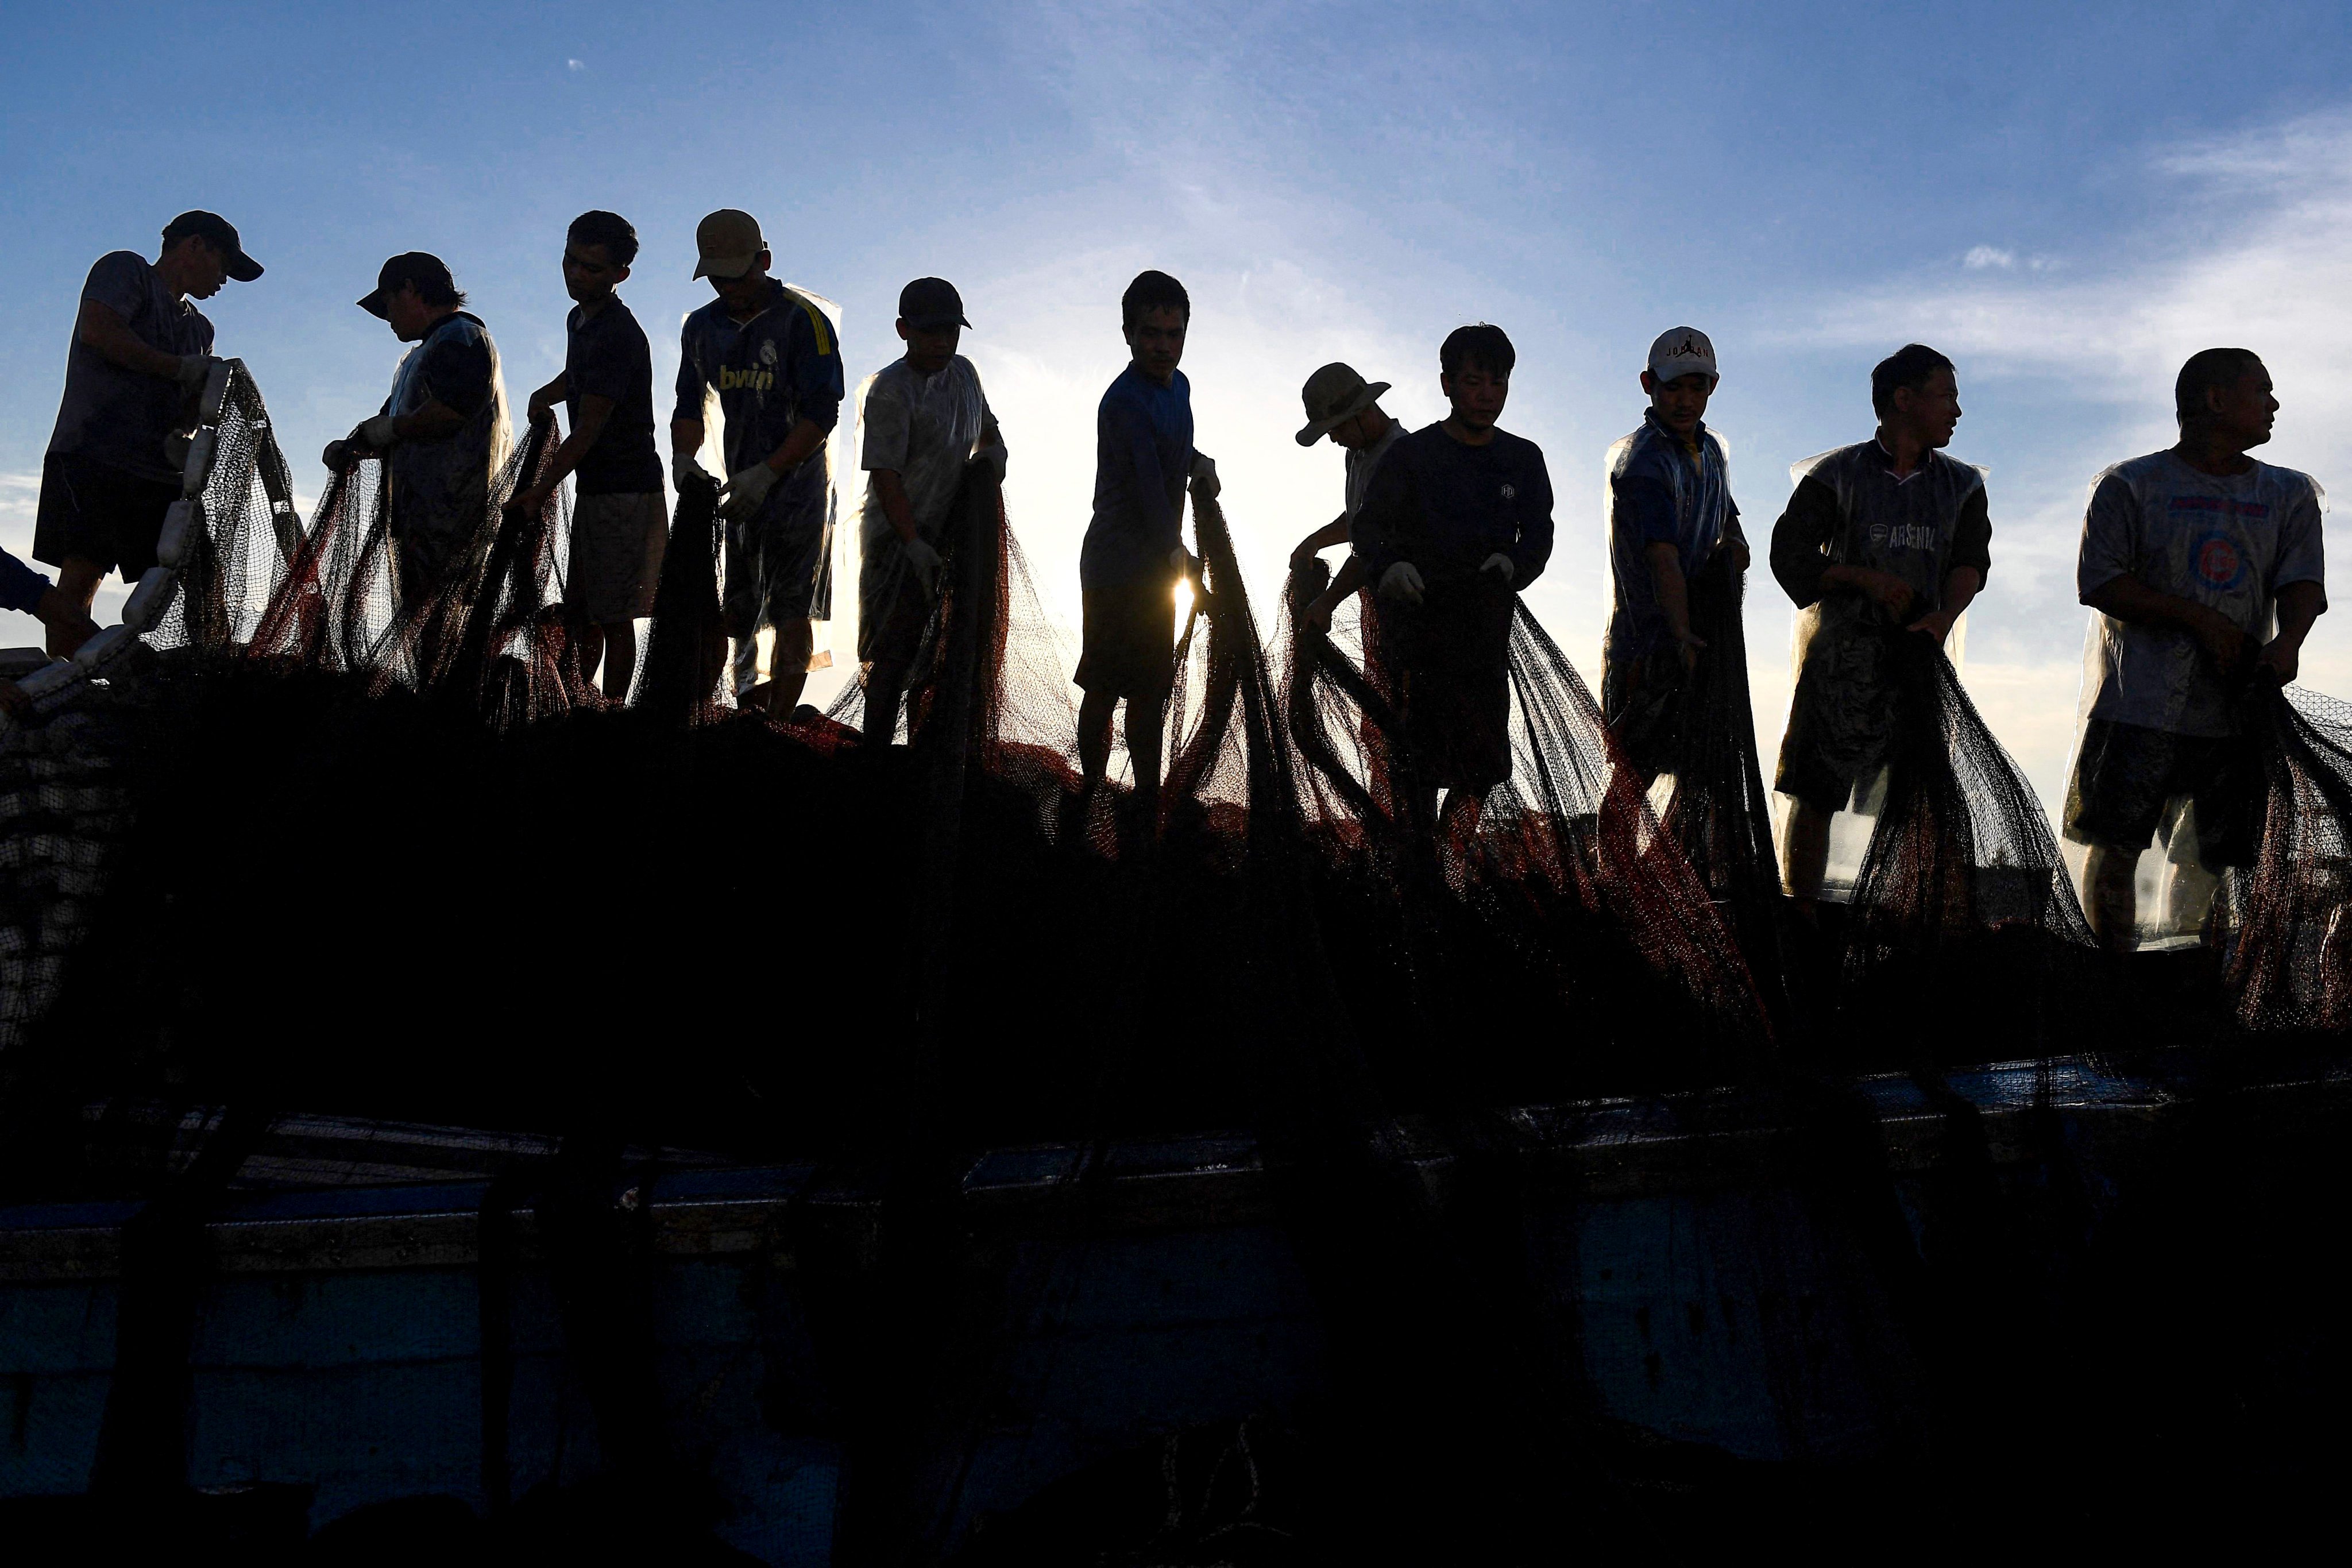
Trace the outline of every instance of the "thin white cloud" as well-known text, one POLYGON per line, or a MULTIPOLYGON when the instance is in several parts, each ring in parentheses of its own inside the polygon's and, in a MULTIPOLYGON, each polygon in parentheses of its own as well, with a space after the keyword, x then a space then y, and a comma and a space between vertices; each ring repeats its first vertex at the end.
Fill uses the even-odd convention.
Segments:
POLYGON ((584 71, 585 68, 584 62, 576 57, 566 59, 567 69, 571 72, 576 73, 584 71))
POLYGON ((2017 263, 2014 251, 1988 245, 1978 245, 1966 253, 1961 265, 1969 269, 1979 270, 1988 268, 2012 269, 2017 263))

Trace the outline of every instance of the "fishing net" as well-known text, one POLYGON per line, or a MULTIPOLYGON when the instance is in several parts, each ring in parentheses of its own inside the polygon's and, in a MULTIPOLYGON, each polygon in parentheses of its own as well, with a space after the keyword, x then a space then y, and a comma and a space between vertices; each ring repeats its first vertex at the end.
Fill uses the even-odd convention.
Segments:
MULTIPOLYGON (((503 503, 544 476, 554 432, 537 426, 494 481, 487 511, 430 592, 400 583, 377 463, 336 475, 299 531, 257 392, 230 375, 179 563, 142 604, 153 616, 87 659, 30 681, 41 717, 0 737, 1 1084, 11 1187, 157 1189, 163 1167, 102 1173, 83 1161, 82 1109, 96 1101, 242 1105, 245 1130, 282 1108, 563 1132, 574 1157, 540 1203, 559 1249, 573 1352, 604 1366, 603 1406, 643 1404, 643 1274, 593 1260, 619 1244, 601 1194, 626 1142, 887 1170, 882 1265, 838 1314, 855 1324, 845 1531, 939 1546, 958 1484, 901 1459, 917 1435, 991 1418, 987 1377, 949 1364, 958 1296, 955 1184, 977 1148, 1249 1127, 1331 1344, 1339 1462, 1365 1497, 1415 1490, 1414 1431, 1451 1433, 1421 1525, 1541 1535, 1559 1477, 1591 1469, 1591 1412, 1526 1237, 1567 1226, 1575 1194, 1536 1190, 1496 1127, 1528 1104, 1773 1079, 1776 912, 1740 647, 1738 583, 1711 572, 1693 583, 1696 624, 1714 652, 1687 692, 1688 757, 1660 816, 1571 664, 1514 595, 1415 624, 1363 596, 1325 636, 1297 614, 1326 585, 1319 563, 1293 574, 1266 638, 1220 504, 1194 500, 1204 592, 1182 622, 1158 823, 1139 822, 1129 782, 1082 786, 1066 663, 995 486, 968 473, 941 543, 946 564, 906 692, 906 745, 858 734, 859 693, 787 725, 728 707, 715 485, 679 494, 635 703, 610 703, 584 680, 563 629, 563 503, 526 513, 503 503), (1412 715, 1414 671, 1442 666, 1496 701, 1488 731, 1412 715), (1451 1218, 1393 1131, 1405 1112, 1431 1129, 1479 1222, 1451 1218)), ((2087 936, 2038 805, 1932 647, 1906 637, 1888 793, 1860 879, 1845 971, 1859 1060, 1902 1062, 1980 1045, 1987 1008, 2040 1041, 2087 936)), ((2313 918, 2263 924, 2258 905, 2330 897, 2315 829, 2286 835, 2244 890, 2241 969, 2271 973, 2313 918)), ((2302 716, 2273 788, 2342 815, 2346 731, 2302 716)), ((1825 1194, 1877 1170, 1873 1121, 1791 1181, 1825 1194)), ((1093 1186, 1072 1182, 1059 1223, 1077 1251, 1102 1226, 1093 1186)))
MULTIPOLYGON (((1355 926, 1345 943, 1387 975, 1351 1021, 1389 1054, 1409 1056, 1433 1027, 1467 1037, 1544 1042, 1496 1054, 1491 1064, 1449 1062, 1449 1071, 1492 1066, 1479 1090, 1563 1089, 1579 1079, 1635 1087, 1755 1068, 1768 1037, 1760 1002, 1738 948, 1700 876, 1652 810, 1640 775, 1619 757, 1583 680, 1523 605, 1512 605, 1498 682, 1507 682, 1509 778, 1487 790, 1475 815, 1450 805, 1429 822, 1424 804, 1444 764, 1418 755, 1391 678, 1348 655, 1344 623, 1325 637, 1290 618, 1285 710, 1314 837, 1337 885, 1379 892, 1335 916, 1355 926)), ((1393 653, 1398 638, 1385 607, 1360 595, 1355 635, 1393 653)), ((1328 584, 1318 563, 1295 573, 1286 599, 1303 607, 1328 584)))
POLYGON ((2014 1055, 2040 1055, 2077 1039, 2068 1021, 2084 1003, 2094 942, 2046 814, 2021 771, 1985 725, 1942 650, 1925 636, 1888 626, 1883 653, 1894 700, 1885 795, 1848 907, 1843 958, 1845 1030, 1850 1045, 1865 1051, 1873 1039, 1899 1055, 1916 1041, 1932 1064, 1983 1058, 1991 1039, 2014 1055))
POLYGON ((2240 703, 2245 760, 2224 789, 2261 802, 2255 812, 2262 827, 2251 865, 2230 869, 2222 879, 2221 937, 2229 951, 2225 976, 2242 1025, 2259 1030, 2340 1031, 2352 1025, 2352 705, 2298 688, 2282 689, 2273 682, 2255 682, 2240 703))

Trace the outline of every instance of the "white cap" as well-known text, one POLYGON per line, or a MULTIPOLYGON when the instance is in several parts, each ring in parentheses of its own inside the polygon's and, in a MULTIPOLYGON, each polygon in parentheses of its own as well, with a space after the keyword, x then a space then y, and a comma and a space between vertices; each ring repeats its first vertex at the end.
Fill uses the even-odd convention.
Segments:
POLYGON ((1692 374, 1703 374, 1712 380, 1719 378, 1715 352, 1707 335, 1692 327, 1676 327, 1660 335, 1650 347, 1647 369, 1659 383, 1666 383, 1692 374))

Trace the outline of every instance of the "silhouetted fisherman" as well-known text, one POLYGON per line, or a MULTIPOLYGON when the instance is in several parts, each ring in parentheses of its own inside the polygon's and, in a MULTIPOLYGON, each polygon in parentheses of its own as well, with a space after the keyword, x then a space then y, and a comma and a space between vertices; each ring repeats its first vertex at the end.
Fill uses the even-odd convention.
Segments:
POLYGON ((757 629, 766 624, 776 633, 764 704, 772 717, 788 719, 800 702, 814 647, 813 620, 828 533, 829 468, 824 447, 845 390, 834 329, 816 303, 768 275, 772 257, 755 218, 738 209, 720 209, 698 224, 697 278, 708 278, 718 297, 684 321, 672 426, 673 467, 681 491, 701 471, 696 455, 704 440, 706 399, 715 394, 722 412, 727 477, 720 509, 727 526, 725 610, 728 634, 736 641, 736 693, 740 704, 752 696, 757 629))
POLYGON ((153 565, 164 513, 183 493, 182 464, 166 447, 173 434, 194 427, 198 401, 213 363, 214 327, 192 300, 211 298, 227 279, 257 280, 264 269, 243 252, 236 229, 215 214, 195 209, 177 216, 163 230, 158 260, 152 265, 133 250, 112 251, 94 263, 85 280, 68 356, 63 396, 43 465, 33 548, 34 559, 59 568, 59 613, 43 616, 50 653, 68 655, 96 629, 89 616, 98 586, 110 570, 132 582, 153 565))
POLYGON ((1178 279, 1154 269, 1139 274, 1121 298, 1122 328, 1132 359, 1098 405, 1097 478, 1092 515, 1082 548, 1083 648, 1075 680, 1084 689, 1077 734, 1084 783, 1089 789, 1102 781, 1108 770, 1114 710, 1123 699, 1139 825, 1147 840, 1156 832, 1165 706, 1173 684, 1175 590, 1181 581, 1200 588, 1200 562, 1183 548, 1181 528, 1187 476, 1196 497, 1213 500, 1219 490, 1213 463, 1194 450, 1189 383, 1179 368, 1189 326, 1190 299, 1178 279))
POLYGON ((895 733, 898 710, 937 595, 942 558, 939 547, 970 465, 982 465, 995 484, 1003 479, 1006 451, 974 366, 957 353, 961 331, 970 326, 958 291, 945 279, 926 277, 908 283, 900 294, 896 329, 908 352, 875 376, 863 401, 860 465, 870 476, 861 515, 858 653, 866 685, 864 732, 869 742, 887 746, 895 733))
POLYGON ((2235 721, 2232 698, 2249 677, 2293 682, 2303 642, 2326 605, 2320 495, 2309 475, 2251 459, 2247 450, 2269 441, 2279 404, 2263 363, 2249 350, 2218 347, 2190 357, 2174 389, 2180 439, 2173 447, 2117 465, 2097 478, 2087 509, 2078 558, 2078 596, 2095 610, 2086 642, 2083 721, 2064 815, 2065 836, 2090 847, 2084 878, 2084 910, 2103 943, 2126 951, 2137 942, 2136 872, 2140 854, 2161 837, 2168 842, 2175 932, 2191 936, 2201 926, 2220 868, 2251 864, 2263 826, 2260 793, 2231 784, 2232 763, 2249 743, 2235 721))
MULTIPOLYGON (((1301 389, 1307 422, 1296 435, 1299 446, 1309 447, 1327 437, 1345 452, 1344 505, 1340 515, 1308 535, 1294 550, 1289 562, 1295 570, 1329 547, 1349 543, 1352 521, 1360 508, 1381 458, 1407 433, 1402 425, 1380 407, 1378 400, 1392 384, 1366 382, 1350 365, 1334 362, 1317 370, 1301 389)), ((1327 633, 1337 606, 1361 589, 1364 581, 1361 564, 1351 550, 1325 592, 1301 612, 1304 621, 1316 631, 1327 633)))
POLYGON ((462 308, 467 301, 444 261, 427 253, 412 252, 391 258, 380 270, 377 287, 358 301, 360 308, 387 323, 400 342, 415 345, 401 362, 383 409, 324 451, 326 466, 339 472, 356 458, 372 455, 383 460, 388 531, 395 548, 397 594, 404 600, 418 600, 436 591, 458 566, 489 515, 491 486, 509 452, 509 425, 497 348, 481 320, 462 308))
POLYGON ((593 678, 603 660, 603 691, 614 701, 626 700, 636 666, 635 618, 651 616, 668 524, 660 458, 655 445, 650 349, 646 333, 614 289, 629 277, 639 242, 632 226, 614 212, 590 211, 574 219, 567 232, 562 271, 574 308, 568 315, 565 368, 531 395, 528 413, 533 422, 563 402, 571 431, 555 451, 540 485, 515 497, 517 509, 536 516, 567 474, 574 479, 575 495, 564 584, 564 601, 583 679, 593 678))
POLYGON ((1750 556, 1729 487, 1722 442, 1705 426, 1704 416, 1720 376, 1710 339, 1694 328, 1677 326, 1654 340, 1639 383, 1652 399, 1641 427, 1614 444, 1609 455, 1609 542, 1613 601, 1602 654, 1601 708, 1624 757, 1644 780, 1680 772, 1685 741, 1684 684, 1706 653, 1706 645, 1691 628, 1688 582, 1719 552, 1728 557, 1734 576, 1746 573, 1750 556))
POLYGON ((1774 788, 1791 796, 1782 859, 1787 889, 1806 917, 1816 911, 1826 871, 1832 819, 1886 761, 1896 703, 1887 665, 1889 630, 1898 626, 1942 642, 1990 574, 1990 525, 1982 473, 1943 454, 1961 416, 1954 368, 1944 355, 1915 342, 1882 362, 1872 372, 1872 399, 1880 424, 1874 439, 1810 458, 1771 537, 1772 571, 1800 611, 1798 671, 1774 788))
POLYGON ((1398 689, 1417 832, 1436 830, 1437 793, 1445 790, 1446 832, 1470 830, 1486 793, 1510 777, 1508 652, 1517 594, 1539 577, 1551 552, 1553 494, 1541 448, 1496 427, 1515 364, 1515 350, 1501 328, 1480 324, 1456 329, 1441 345, 1441 385, 1453 409, 1445 419, 1402 437, 1382 457, 1352 525, 1353 549, 1367 580, 1378 585, 1380 636, 1398 689))

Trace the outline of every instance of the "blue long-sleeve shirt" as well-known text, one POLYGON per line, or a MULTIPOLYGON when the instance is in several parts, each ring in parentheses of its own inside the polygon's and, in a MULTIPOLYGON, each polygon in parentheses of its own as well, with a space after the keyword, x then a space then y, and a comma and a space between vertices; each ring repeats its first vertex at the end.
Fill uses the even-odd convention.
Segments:
POLYGON ((33 569, 12 553, 0 550, 0 608, 34 614, 43 595, 52 584, 52 580, 33 569))
POLYGON ((1130 364, 1104 394, 1097 413, 1097 473, 1092 516, 1081 551, 1081 583, 1087 589, 1121 585, 1168 574, 1166 558, 1180 546, 1184 489, 1193 459, 1193 425, 1187 378, 1178 370, 1164 388, 1130 364))

